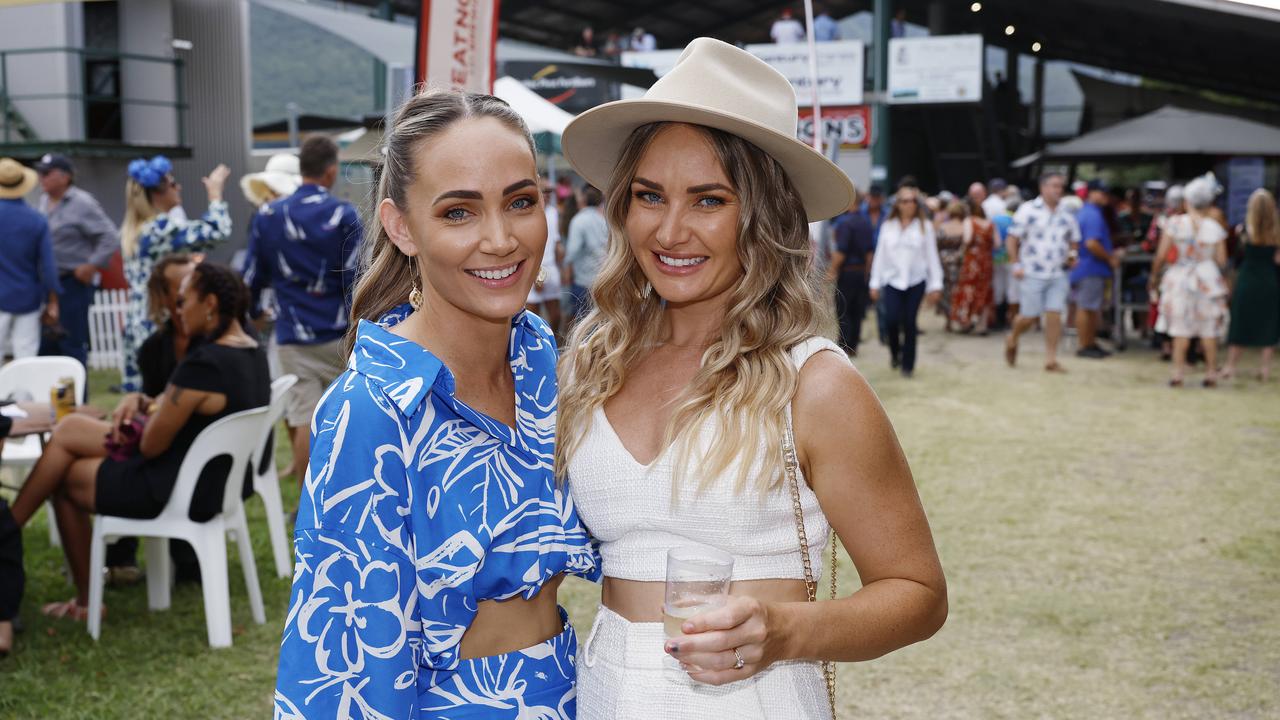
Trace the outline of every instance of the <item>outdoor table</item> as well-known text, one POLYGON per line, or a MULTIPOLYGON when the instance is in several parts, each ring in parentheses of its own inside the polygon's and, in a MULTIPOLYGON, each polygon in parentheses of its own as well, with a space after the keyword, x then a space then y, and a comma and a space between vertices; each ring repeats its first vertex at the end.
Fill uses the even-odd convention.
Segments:
POLYGON ((1116 334, 1115 339, 1115 345, 1118 350, 1126 349, 1127 344, 1124 312, 1149 311, 1149 303, 1145 300, 1141 302, 1124 302, 1124 283, 1126 271, 1138 268, 1149 268, 1153 258, 1153 254, 1145 252, 1138 252, 1124 255, 1121 260, 1120 268, 1113 275, 1113 327, 1116 334))

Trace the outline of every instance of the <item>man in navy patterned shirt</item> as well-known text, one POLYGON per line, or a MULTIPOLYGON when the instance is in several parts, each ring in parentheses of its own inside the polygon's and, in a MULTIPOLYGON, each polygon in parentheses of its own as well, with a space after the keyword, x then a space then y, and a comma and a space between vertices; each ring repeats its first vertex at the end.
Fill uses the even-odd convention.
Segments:
POLYGON ((1062 331, 1062 319, 1069 290, 1068 267, 1072 262, 1071 250, 1079 240, 1080 234, 1076 219, 1060 202, 1065 189, 1065 178, 1061 173, 1049 172, 1040 179, 1040 197, 1019 207, 1008 232, 1007 243, 1012 276, 1018 284, 1021 304, 1011 332, 1006 339, 1005 352, 1007 364, 1015 365, 1020 335, 1032 327, 1039 316, 1044 318, 1046 347, 1045 370, 1051 372, 1066 372, 1057 361, 1057 349, 1062 331))
POLYGON ((278 307, 276 333, 282 370, 299 377, 291 393, 286 412, 298 479, 305 477, 311 416, 324 390, 347 366, 340 345, 348 327, 350 297, 362 227, 353 205, 330 195, 328 191, 336 182, 338 170, 338 148, 330 138, 316 135, 304 141, 298 156, 303 183, 293 195, 268 204, 253 218, 245 277, 254 298, 251 307, 261 316, 261 290, 272 287, 278 307))

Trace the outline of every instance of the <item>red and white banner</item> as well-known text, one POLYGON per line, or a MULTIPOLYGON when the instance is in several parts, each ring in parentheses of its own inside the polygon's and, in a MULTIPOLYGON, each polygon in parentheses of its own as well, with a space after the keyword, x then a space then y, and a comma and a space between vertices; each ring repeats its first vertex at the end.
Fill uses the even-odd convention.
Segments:
MULTIPOLYGON (((866 105, 822 107, 822 122, 825 127, 824 138, 830 138, 834 133, 842 149, 849 150, 869 147, 871 122, 870 111, 866 105)), ((812 108, 801 107, 799 111, 799 121, 797 131, 798 139, 807 144, 813 145, 813 117, 812 108)))
POLYGON ((491 93, 495 78, 499 7, 499 0, 422 0, 419 17, 415 78, 418 83, 434 87, 476 92, 491 93))

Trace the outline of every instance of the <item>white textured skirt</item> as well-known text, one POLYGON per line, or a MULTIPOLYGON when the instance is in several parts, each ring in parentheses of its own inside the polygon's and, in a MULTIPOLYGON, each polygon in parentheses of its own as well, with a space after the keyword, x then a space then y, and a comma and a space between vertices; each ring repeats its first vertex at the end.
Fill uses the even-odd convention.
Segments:
POLYGON ((590 635, 578 656, 577 720, 634 720, 641 717, 665 720, 728 718, 747 720, 831 720, 826 688, 819 663, 792 661, 777 663, 750 678, 723 686, 712 686, 696 681, 665 663, 663 623, 633 623, 601 605, 590 635))

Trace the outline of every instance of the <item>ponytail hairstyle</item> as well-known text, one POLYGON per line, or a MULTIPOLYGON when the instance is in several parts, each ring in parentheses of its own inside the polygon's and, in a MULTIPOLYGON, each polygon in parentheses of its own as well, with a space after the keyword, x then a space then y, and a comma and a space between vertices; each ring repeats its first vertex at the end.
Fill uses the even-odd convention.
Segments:
POLYGON ((226 266, 206 261, 197 265, 190 280, 199 297, 204 298, 211 294, 216 296, 218 301, 218 323, 214 330, 205 334, 205 341, 214 342, 226 334, 233 321, 239 321, 243 327, 248 327, 247 311, 249 304, 249 294, 239 275, 226 266))
POLYGON ((377 321, 387 313, 405 302, 419 274, 416 262, 400 251, 391 241, 381 223, 379 207, 384 199, 389 199, 404 213, 408 212, 407 191, 418 175, 414 162, 416 149, 423 143, 447 131, 454 123, 471 118, 494 118, 524 138, 536 162, 536 153, 532 137, 522 118, 505 101, 490 95, 439 90, 431 90, 415 95, 401 106, 385 130, 383 142, 383 165, 368 214, 367 229, 352 299, 350 326, 346 340, 346 353, 353 347, 359 320, 377 321))
POLYGON ((175 265, 189 265, 194 263, 193 258, 188 255, 174 253, 163 256, 153 267, 147 282, 147 315, 158 326, 170 319, 168 307, 169 303, 169 292, 168 281, 165 275, 168 268, 175 265))

